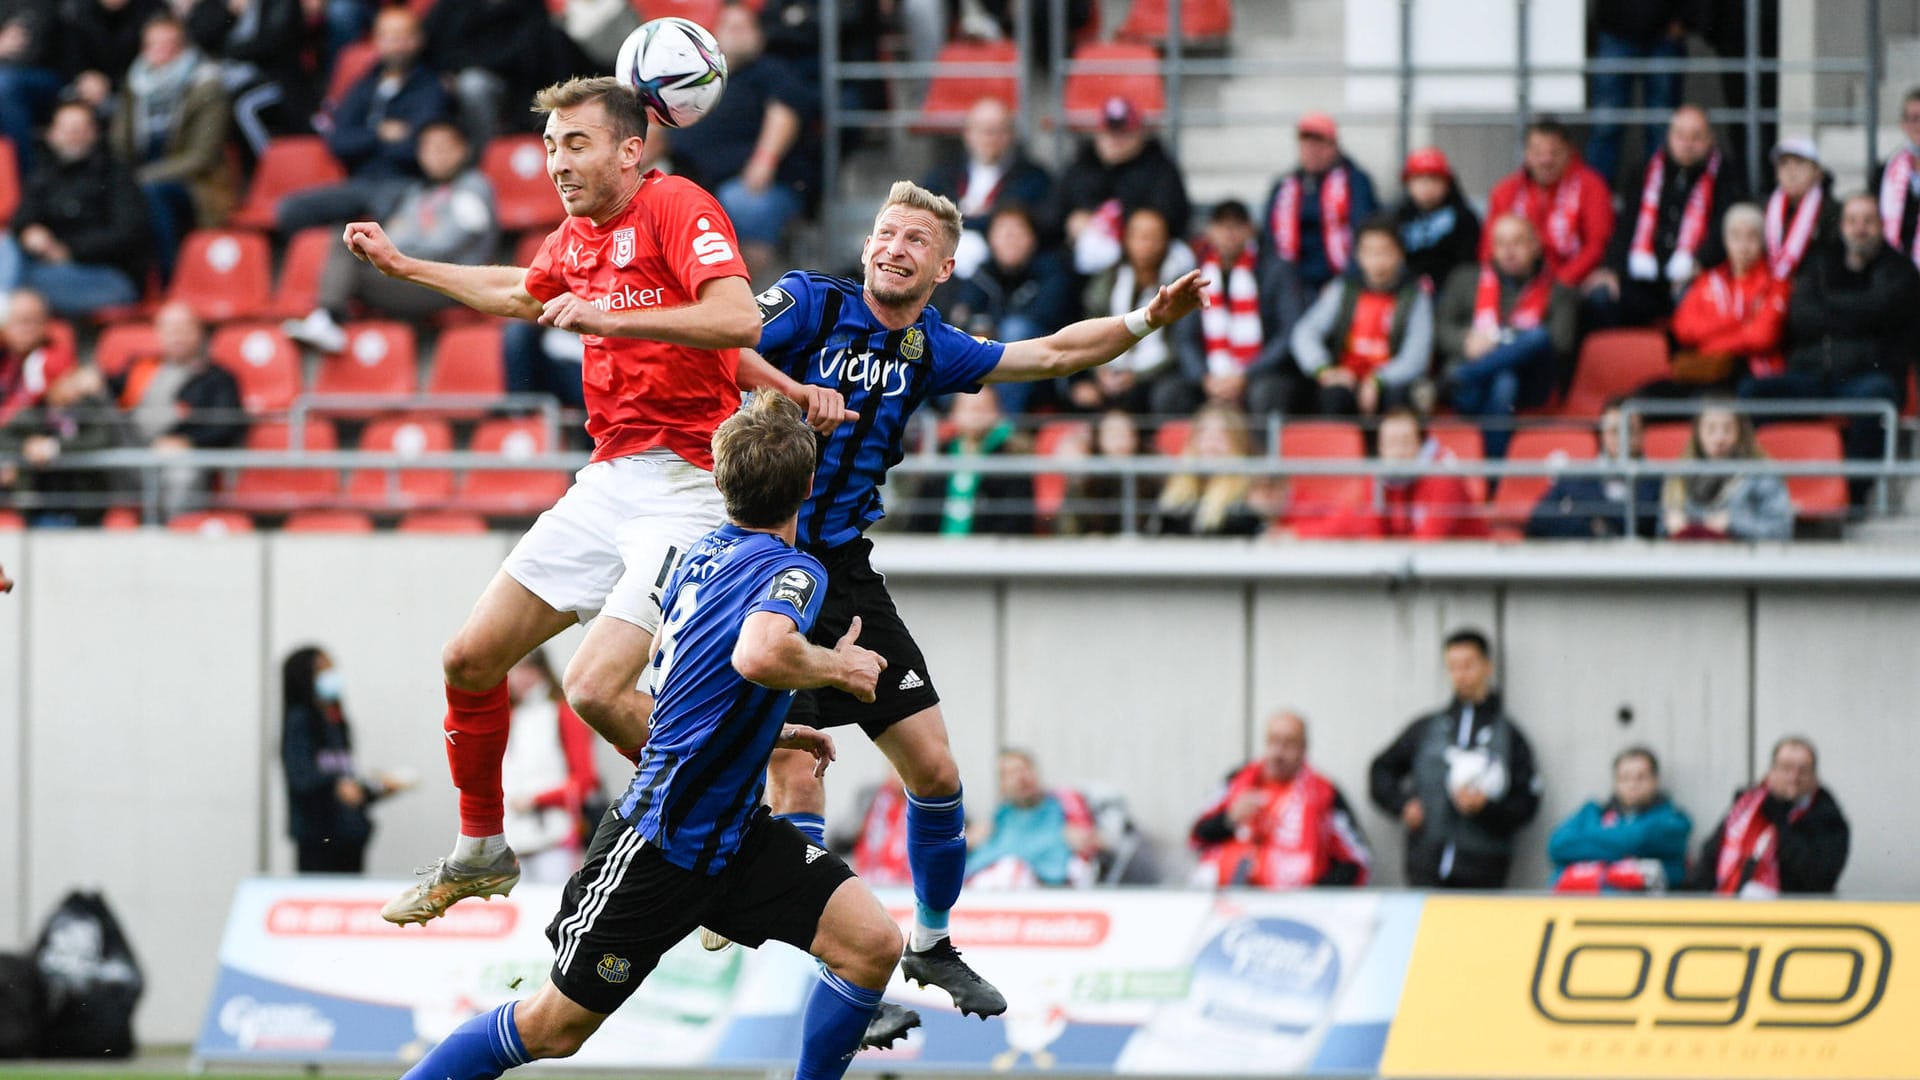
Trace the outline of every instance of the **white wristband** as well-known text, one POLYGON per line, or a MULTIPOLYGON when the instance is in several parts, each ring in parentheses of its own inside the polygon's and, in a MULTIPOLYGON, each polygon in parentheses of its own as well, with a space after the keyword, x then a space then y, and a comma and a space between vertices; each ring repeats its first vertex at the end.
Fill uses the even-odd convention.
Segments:
POLYGON ((1143 307, 1129 312, 1123 317, 1124 324, 1130 333, 1137 339, 1143 339, 1155 329, 1150 323, 1147 309, 1143 307))

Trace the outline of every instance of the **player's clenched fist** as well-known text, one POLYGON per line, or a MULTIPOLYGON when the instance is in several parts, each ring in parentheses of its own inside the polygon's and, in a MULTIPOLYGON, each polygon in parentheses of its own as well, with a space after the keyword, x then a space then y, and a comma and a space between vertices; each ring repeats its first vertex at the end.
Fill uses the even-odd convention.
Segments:
POLYGON ((587 301, 570 292, 560 294, 544 303, 542 313, 537 320, 540 324, 579 334, 604 336, 607 329, 603 324, 605 313, 587 301))
POLYGON ((388 276, 397 276, 401 255, 381 226, 375 222, 353 222, 346 225, 343 234, 343 241, 350 252, 388 276))
POLYGON ((846 399, 837 389, 809 384, 800 384, 797 399, 802 408, 808 424, 816 433, 831 436, 840 424, 859 420, 859 414, 847 407, 846 399))
POLYGON ((874 701, 878 677, 886 667, 886 661, 879 654, 856 645, 861 628, 861 619, 855 615, 846 633, 837 643, 834 651, 841 657, 843 670, 838 687, 866 704, 874 701))

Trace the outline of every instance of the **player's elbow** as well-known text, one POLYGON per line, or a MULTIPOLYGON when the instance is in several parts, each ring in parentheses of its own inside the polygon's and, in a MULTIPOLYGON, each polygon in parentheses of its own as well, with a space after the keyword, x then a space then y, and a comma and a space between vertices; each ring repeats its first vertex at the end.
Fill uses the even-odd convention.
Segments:
POLYGON ((762 325, 758 309, 754 304, 749 303, 743 308, 731 304, 716 314, 711 324, 712 332, 720 339, 714 347, 725 348, 753 348, 758 346, 761 337, 762 325))
POLYGON ((775 651, 764 643, 751 641, 743 635, 732 653, 731 664, 740 676, 750 682, 760 685, 770 685, 780 668, 775 651))

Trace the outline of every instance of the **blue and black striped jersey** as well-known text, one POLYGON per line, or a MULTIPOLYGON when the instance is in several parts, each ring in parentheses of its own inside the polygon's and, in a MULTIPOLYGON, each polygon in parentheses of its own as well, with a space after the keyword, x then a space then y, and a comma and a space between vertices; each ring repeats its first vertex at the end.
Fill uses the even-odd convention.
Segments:
POLYGON ((709 533, 694 545, 669 583, 650 671, 650 686, 655 698, 652 733, 620 808, 621 816, 674 865, 703 874, 718 874, 738 847, 761 800, 767 764, 792 700, 792 693, 750 683, 733 668, 732 655, 746 618, 757 611, 771 611, 792 619, 801 634, 810 629, 825 598, 826 571, 816 559, 772 535, 728 525, 709 533))
POLYGON ((812 495, 799 515, 799 542, 804 546, 834 547, 852 540, 885 514, 878 489, 888 470, 902 458, 906 426, 913 412, 929 397, 977 390, 983 378, 999 363, 1005 345, 975 338, 943 322, 935 308, 927 307, 915 323, 898 331, 885 328, 864 301, 861 282, 812 272, 791 271, 757 298, 764 324, 758 351, 774 366, 798 382, 838 389, 859 418, 824 437, 812 495))

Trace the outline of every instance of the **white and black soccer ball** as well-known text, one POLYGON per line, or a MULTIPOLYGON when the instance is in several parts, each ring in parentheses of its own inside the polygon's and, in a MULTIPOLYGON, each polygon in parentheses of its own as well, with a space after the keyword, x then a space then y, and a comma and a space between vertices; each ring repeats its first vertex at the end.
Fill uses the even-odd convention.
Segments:
POLYGON ((712 110, 722 97, 728 76, 726 61, 714 36, 705 28, 685 18, 663 17, 643 23, 626 38, 617 55, 615 77, 638 92, 654 122, 676 128, 691 126, 712 110))

